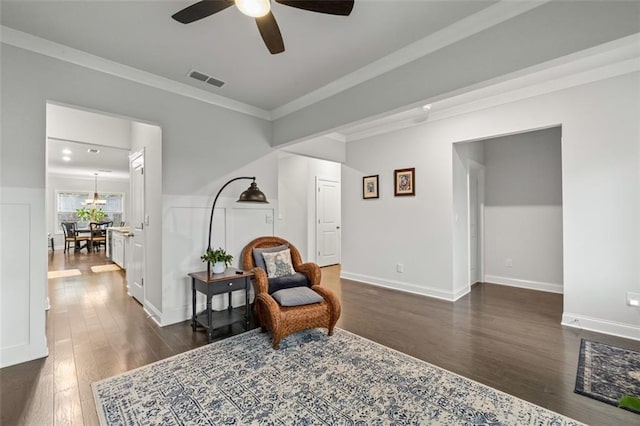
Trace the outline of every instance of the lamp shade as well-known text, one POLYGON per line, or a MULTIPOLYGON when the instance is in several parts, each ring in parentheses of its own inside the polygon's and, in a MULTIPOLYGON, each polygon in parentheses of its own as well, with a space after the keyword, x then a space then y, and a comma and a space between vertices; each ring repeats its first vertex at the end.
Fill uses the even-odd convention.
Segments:
MULTIPOLYGON (((218 198, 224 189, 230 184, 238 180, 253 180, 249 188, 240 194, 240 196, 237 202, 257 203, 268 203, 267 199, 264 193, 260 190, 255 182, 256 177, 248 177, 244 176, 242 177, 237 177, 229 180, 222 186, 216 195, 211 210, 210 219, 209 223, 208 246, 206 253, 212 251, 211 246, 211 241, 213 226, 213 219, 215 208, 218 198)), ((211 278, 211 262, 207 260, 207 276, 211 278)))
POLYGON ((255 181, 250 184, 250 186, 248 189, 241 193, 237 202, 265 203, 269 203, 264 193, 259 189, 255 181))

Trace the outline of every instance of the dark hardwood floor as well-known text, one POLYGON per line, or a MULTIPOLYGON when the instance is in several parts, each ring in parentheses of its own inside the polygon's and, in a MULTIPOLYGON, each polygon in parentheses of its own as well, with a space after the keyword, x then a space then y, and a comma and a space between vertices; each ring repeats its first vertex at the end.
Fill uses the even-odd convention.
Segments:
MULTIPOLYGON (((343 304, 343 313, 338 325, 347 330, 539 405, 593 425, 613 425, 640 424, 639 416, 573 393, 580 338, 587 338, 639 350, 640 342, 561 327, 562 296, 488 284, 475 285, 470 295, 452 303, 340 279, 338 267, 323 268, 323 282, 339 294, 343 304)), ((98 425, 90 383, 206 344, 205 332, 192 332, 188 322, 160 328, 149 318, 140 305, 127 295, 122 271, 93 273, 90 266, 107 263, 103 253, 64 253, 59 250, 50 256, 49 270, 79 269, 83 275, 49 280, 50 309, 47 314, 48 357, 0 370, 0 425, 98 425)), ((239 324, 230 330, 217 331, 216 340, 244 331, 239 324)))

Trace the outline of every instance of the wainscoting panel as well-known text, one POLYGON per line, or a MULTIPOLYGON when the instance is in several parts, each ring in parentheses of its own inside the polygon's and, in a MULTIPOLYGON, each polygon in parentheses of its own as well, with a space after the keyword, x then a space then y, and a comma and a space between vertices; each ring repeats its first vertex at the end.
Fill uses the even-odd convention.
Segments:
POLYGON ((29 255, 30 249, 29 228, 30 208, 29 204, 16 204, 12 205, 2 204, 0 208, 2 256, 1 281, 3 283, 1 292, 2 344, 3 349, 29 344, 29 297, 31 284, 30 280, 29 255))
POLYGON ((0 360, 0 368, 48 355, 45 329, 46 289, 46 259, 47 241, 44 223, 44 190, 25 188, 0 188, 0 360))
MULTIPOLYGON (((163 251, 163 306, 150 309, 159 324, 166 325, 183 321, 191 317, 191 281, 187 274, 191 272, 206 270, 206 264, 199 260, 207 246, 207 238, 210 213, 209 197, 183 196, 172 197, 164 196, 163 220, 164 234, 163 251)), ((232 266, 239 267, 241 252, 246 243, 259 236, 274 235, 277 200, 270 200, 270 204, 236 204, 235 199, 221 198, 217 204, 214 216, 212 245, 213 249, 221 247, 234 256, 232 266)), ((225 295, 213 297, 212 303, 215 310, 226 308, 227 299, 225 295)), ((232 304, 236 306, 244 304, 244 297, 241 291, 232 294, 232 304)), ((198 294, 197 301, 200 310, 205 307, 205 296, 198 294)))

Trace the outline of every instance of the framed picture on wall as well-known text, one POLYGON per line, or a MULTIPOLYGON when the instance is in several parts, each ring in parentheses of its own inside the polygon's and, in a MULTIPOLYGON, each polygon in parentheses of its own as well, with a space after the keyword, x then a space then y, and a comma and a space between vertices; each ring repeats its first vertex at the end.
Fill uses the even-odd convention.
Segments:
POLYGON ((406 168, 404 169, 398 169, 394 171, 394 196, 415 196, 415 168, 406 168))
POLYGON ((363 189, 362 187, 363 195, 363 199, 372 199, 379 198, 378 182, 379 175, 372 175, 363 177, 363 189))

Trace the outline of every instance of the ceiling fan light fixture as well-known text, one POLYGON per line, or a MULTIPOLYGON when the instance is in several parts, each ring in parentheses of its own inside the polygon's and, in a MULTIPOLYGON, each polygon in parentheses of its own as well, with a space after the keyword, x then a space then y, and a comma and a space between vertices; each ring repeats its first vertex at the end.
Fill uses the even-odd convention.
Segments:
POLYGON ((270 0, 236 0, 235 3, 239 10, 244 14, 251 17, 257 18, 262 17, 266 15, 270 12, 270 0))

